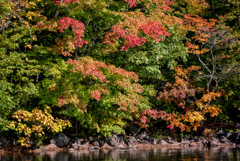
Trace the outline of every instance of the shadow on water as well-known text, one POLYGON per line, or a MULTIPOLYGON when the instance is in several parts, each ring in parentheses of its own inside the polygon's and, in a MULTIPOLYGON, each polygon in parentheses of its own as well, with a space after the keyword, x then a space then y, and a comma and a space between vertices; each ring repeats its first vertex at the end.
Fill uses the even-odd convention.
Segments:
POLYGON ((91 151, 85 150, 69 152, 52 152, 30 153, 0 153, 0 160, 3 161, 81 161, 140 161, 240 161, 240 149, 228 148, 186 148, 182 149, 178 148, 174 149, 164 148, 159 148, 155 149, 139 149, 117 150, 119 149, 111 150, 95 150, 91 151))

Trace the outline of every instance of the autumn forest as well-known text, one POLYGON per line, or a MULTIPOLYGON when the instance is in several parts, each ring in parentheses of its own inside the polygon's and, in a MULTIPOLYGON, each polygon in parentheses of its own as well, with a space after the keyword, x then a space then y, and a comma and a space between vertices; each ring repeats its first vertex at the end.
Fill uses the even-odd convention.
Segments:
POLYGON ((181 135, 200 134, 206 125, 213 123, 240 123, 240 2, 235 0, 76 0, 0 0, 0 136, 14 136, 22 146, 29 146, 29 139, 34 138, 39 145, 43 140, 60 132, 83 137, 92 136, 112 136, 112 134, 130 134, 133 127, 139 131, 146 131, 154 136, 174 134, 181 135))

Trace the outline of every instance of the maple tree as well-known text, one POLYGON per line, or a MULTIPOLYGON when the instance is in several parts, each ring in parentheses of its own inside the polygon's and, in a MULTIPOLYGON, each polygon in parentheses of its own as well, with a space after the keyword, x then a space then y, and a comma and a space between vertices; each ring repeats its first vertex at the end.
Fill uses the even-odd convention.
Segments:
POLYGON ((114 65, 107 65, 102 62, 96 61, 89 57, 82 57, 77 60, 69 60, 66 62, 67 70, 61 71, 64 73, 64 77, 54 77, 50 82, 47 78, 43 82, 44 91, 42 103, 50 103, 55 106, 59 106, 61 108, 60 113, 67 116, 76 117, 80 127, 85 128, 95 133, 99 133, 102 135, 108 136, 114 133, 124 132, 122 127, 127 124, 126 120, 133 120, 137 118, 137 113, 151 107, 148 104, 148 100, 141 95, 144 89, 140 84, 136 83, 138 80, 138 76, 133 72, 129 72, 123 69, 116 68, 114 65), (57 93, 54 95, 51 93, 57 93))

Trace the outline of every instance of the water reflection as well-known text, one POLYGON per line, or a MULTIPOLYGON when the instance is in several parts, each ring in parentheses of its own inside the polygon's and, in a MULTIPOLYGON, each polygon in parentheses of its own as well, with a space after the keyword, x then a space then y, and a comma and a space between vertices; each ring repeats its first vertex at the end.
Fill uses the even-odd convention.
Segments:
POLYGON ((0 153, 0 160, 3 161, 81 161, 95 161, 99 160, 104 161, 178 161, 176 160, 183 161, 214 161, 212 160, 219 161, 236 161, 240 160, 240 149, 226 148, 210 148, 212 149, 204 148, 182 148, 184 149, 178 148, 173 149, 165 148, 159 148, 155 149, 142 149, 116 150, 118 149, 112 150, 95 150, 91 151, 85 150, 69 152, 52 152, 30 153, 0 153))

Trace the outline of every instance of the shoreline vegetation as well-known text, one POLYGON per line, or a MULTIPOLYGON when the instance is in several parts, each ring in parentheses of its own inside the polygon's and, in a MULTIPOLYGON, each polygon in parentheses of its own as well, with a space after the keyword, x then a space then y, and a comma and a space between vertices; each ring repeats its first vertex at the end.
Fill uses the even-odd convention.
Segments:
POLYGON ((0 0, 0 142, 1 151, 16 151, 33 150, 37 151, 54 150, 68 150, 109 148, 122 149, 126 148, 169 147, 191 147, 228 146, 239 147, 240 95, 240 2, 236 0, 26 0, 0 0), (210 131, 224 130, 225 134, 215 133, 210 131))

